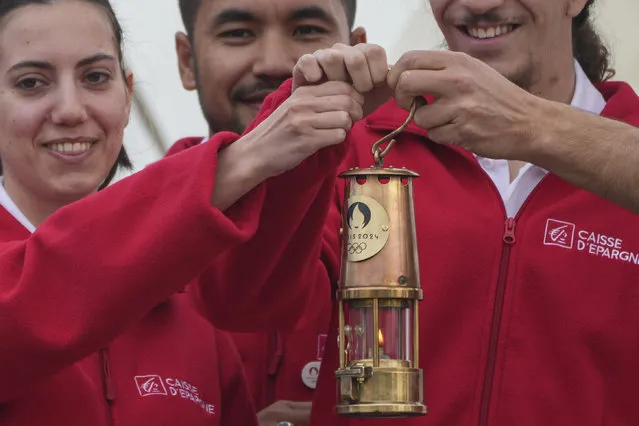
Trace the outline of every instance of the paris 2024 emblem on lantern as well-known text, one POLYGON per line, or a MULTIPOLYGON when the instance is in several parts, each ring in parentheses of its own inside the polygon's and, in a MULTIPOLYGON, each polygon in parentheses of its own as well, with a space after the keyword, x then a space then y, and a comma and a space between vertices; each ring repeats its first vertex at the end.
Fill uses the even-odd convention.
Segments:
POLYGON ((388 214, 382 205, 374 199, 367 196, 359 195, 348 198, 347 222, 348 230, 348 239, 347 248, 349 261, 357 262, 371 258, 381 251, 388 241, 390 228, 390 222, 388 214))

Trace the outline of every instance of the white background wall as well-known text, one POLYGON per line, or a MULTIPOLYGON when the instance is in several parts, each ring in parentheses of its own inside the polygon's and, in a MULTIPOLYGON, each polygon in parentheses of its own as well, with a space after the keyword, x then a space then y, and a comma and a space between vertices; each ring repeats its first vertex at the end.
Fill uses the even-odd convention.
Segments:
MULTIPOLYGON (((206 135, 207 128, 201 114, 195 93, 183 91, 179 79, 174 44, 174 33, 182 29, 177 0, 112 0, 126 33, 126 61, 135 74, 136 104, 133 109, 132 119, 125 135, 125 144, 138 171, 150 162, 159 159, 172 142, 182 137, 206 135)), ((356 25, 367 28, 370 42, 380 44, 388 50, 391 62, 395 61, 403 52, 414 49, 440 48, 443 39, 433 20, 427 0, 359 0, 356 25)), ((636 40, 638 36, 636 26, 639 21, 639 0, 599 0, 598 21, 603 33, 613 48, 618 79, 629 81, 639 92, 639 46, 636 40)))

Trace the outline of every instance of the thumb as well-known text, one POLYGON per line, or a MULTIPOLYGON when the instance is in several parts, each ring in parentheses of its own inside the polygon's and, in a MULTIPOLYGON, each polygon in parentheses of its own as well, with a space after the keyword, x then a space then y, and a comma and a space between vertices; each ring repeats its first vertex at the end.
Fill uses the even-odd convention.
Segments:
POLYGON ((292 73, 293 82, 292 85, 292 91, 294 92, 297 88, 309 85, 309 81, 306 78, 301 70, 296 66, 295 66, 292 73))
POLYGON ((314 55, 309 54, 304 54, 297 62, 293 69, 292 75, 293 79, 293 85, 292 89, 293 91, 300 87, 308 85, 321 83, 325 78, 323 70, 314 55))

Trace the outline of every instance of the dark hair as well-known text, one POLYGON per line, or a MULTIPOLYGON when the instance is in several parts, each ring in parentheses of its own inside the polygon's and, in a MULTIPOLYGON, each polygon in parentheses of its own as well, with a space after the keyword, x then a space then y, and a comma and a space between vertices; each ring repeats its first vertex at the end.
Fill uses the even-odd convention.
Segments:
MULTIPOLYGON (((193 32, 198 12, 203 0, 179 0, 179 8, 184 26, 189 37, 192 37, 193 32)), ((346 13, 349 28, 353 29, 356 12, 357 0, 342 0, 346 13)))
MULTIPOLYGON (((114 34, 118 51, 118 57, 123 78, 126 85, 126 76, 123 59, 123 33, 122 28, 112 7, 109 0, 83 0, 96 5, 102 7, 111 24, 114 34)), ((57 0, 0 0, 0 20, 4 19, 7 15, 18 8, 34 4, 54 4, 57 0)), ((124 146, 122 146, 115 163, 100 186, 100 190, 106 187, 112 180, 119 167, 130 169, 132 168, 132 164, 125 150, 124 146)), ((0 175, 2 175, 2 165, 0 160, 0 175)))
POLYGON ((583 10, 573 20, 572 28, 573 44, 573 54, 584 70, 585 73, 592 82, 597 83, 602 82, 614 77, 615 71, 611 63, 611 55, 609 50, 600 36, 597 31, 592 18, 592 11, 594 6, 595 0, 588 0, 583 10))
POLYGON ((344 6, 346 12, 348 25, 351 30, 353 28, 356 15, 357 4, 357 0, 342 0, 342 2, 344 6))

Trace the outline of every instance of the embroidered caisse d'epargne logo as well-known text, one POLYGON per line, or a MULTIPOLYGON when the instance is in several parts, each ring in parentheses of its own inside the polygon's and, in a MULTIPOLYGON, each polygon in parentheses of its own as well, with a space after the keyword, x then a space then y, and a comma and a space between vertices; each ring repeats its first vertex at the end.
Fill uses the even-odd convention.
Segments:
POLYGON ((580 228, 574 223, 548 218, 546 224, 543 244, 547 246, 553 246, 560 247, 564 249, 574 250, 598 257, 635 265, 639 265, 639 250, 631 250, 626 247, 623 239, 603 233, 580 228))
POLYGON ((216 415, 216 406, 206 402, 201 399, 198 388, 190 383, 186 381, 175 378, 164 378, 159 375, 146 375, 144 376, 135 376, 134 379, 138 392, 141 397, 158 396, 163 396, 173 398, 179 398, 191 401, 199 405, 208 415, 216 415))
POLYGON ((571 223, 550 219, 547 220, 544 242, 544 245, 552 245, 565 248, 572 249, 574 240, 575 225, 571 223))

